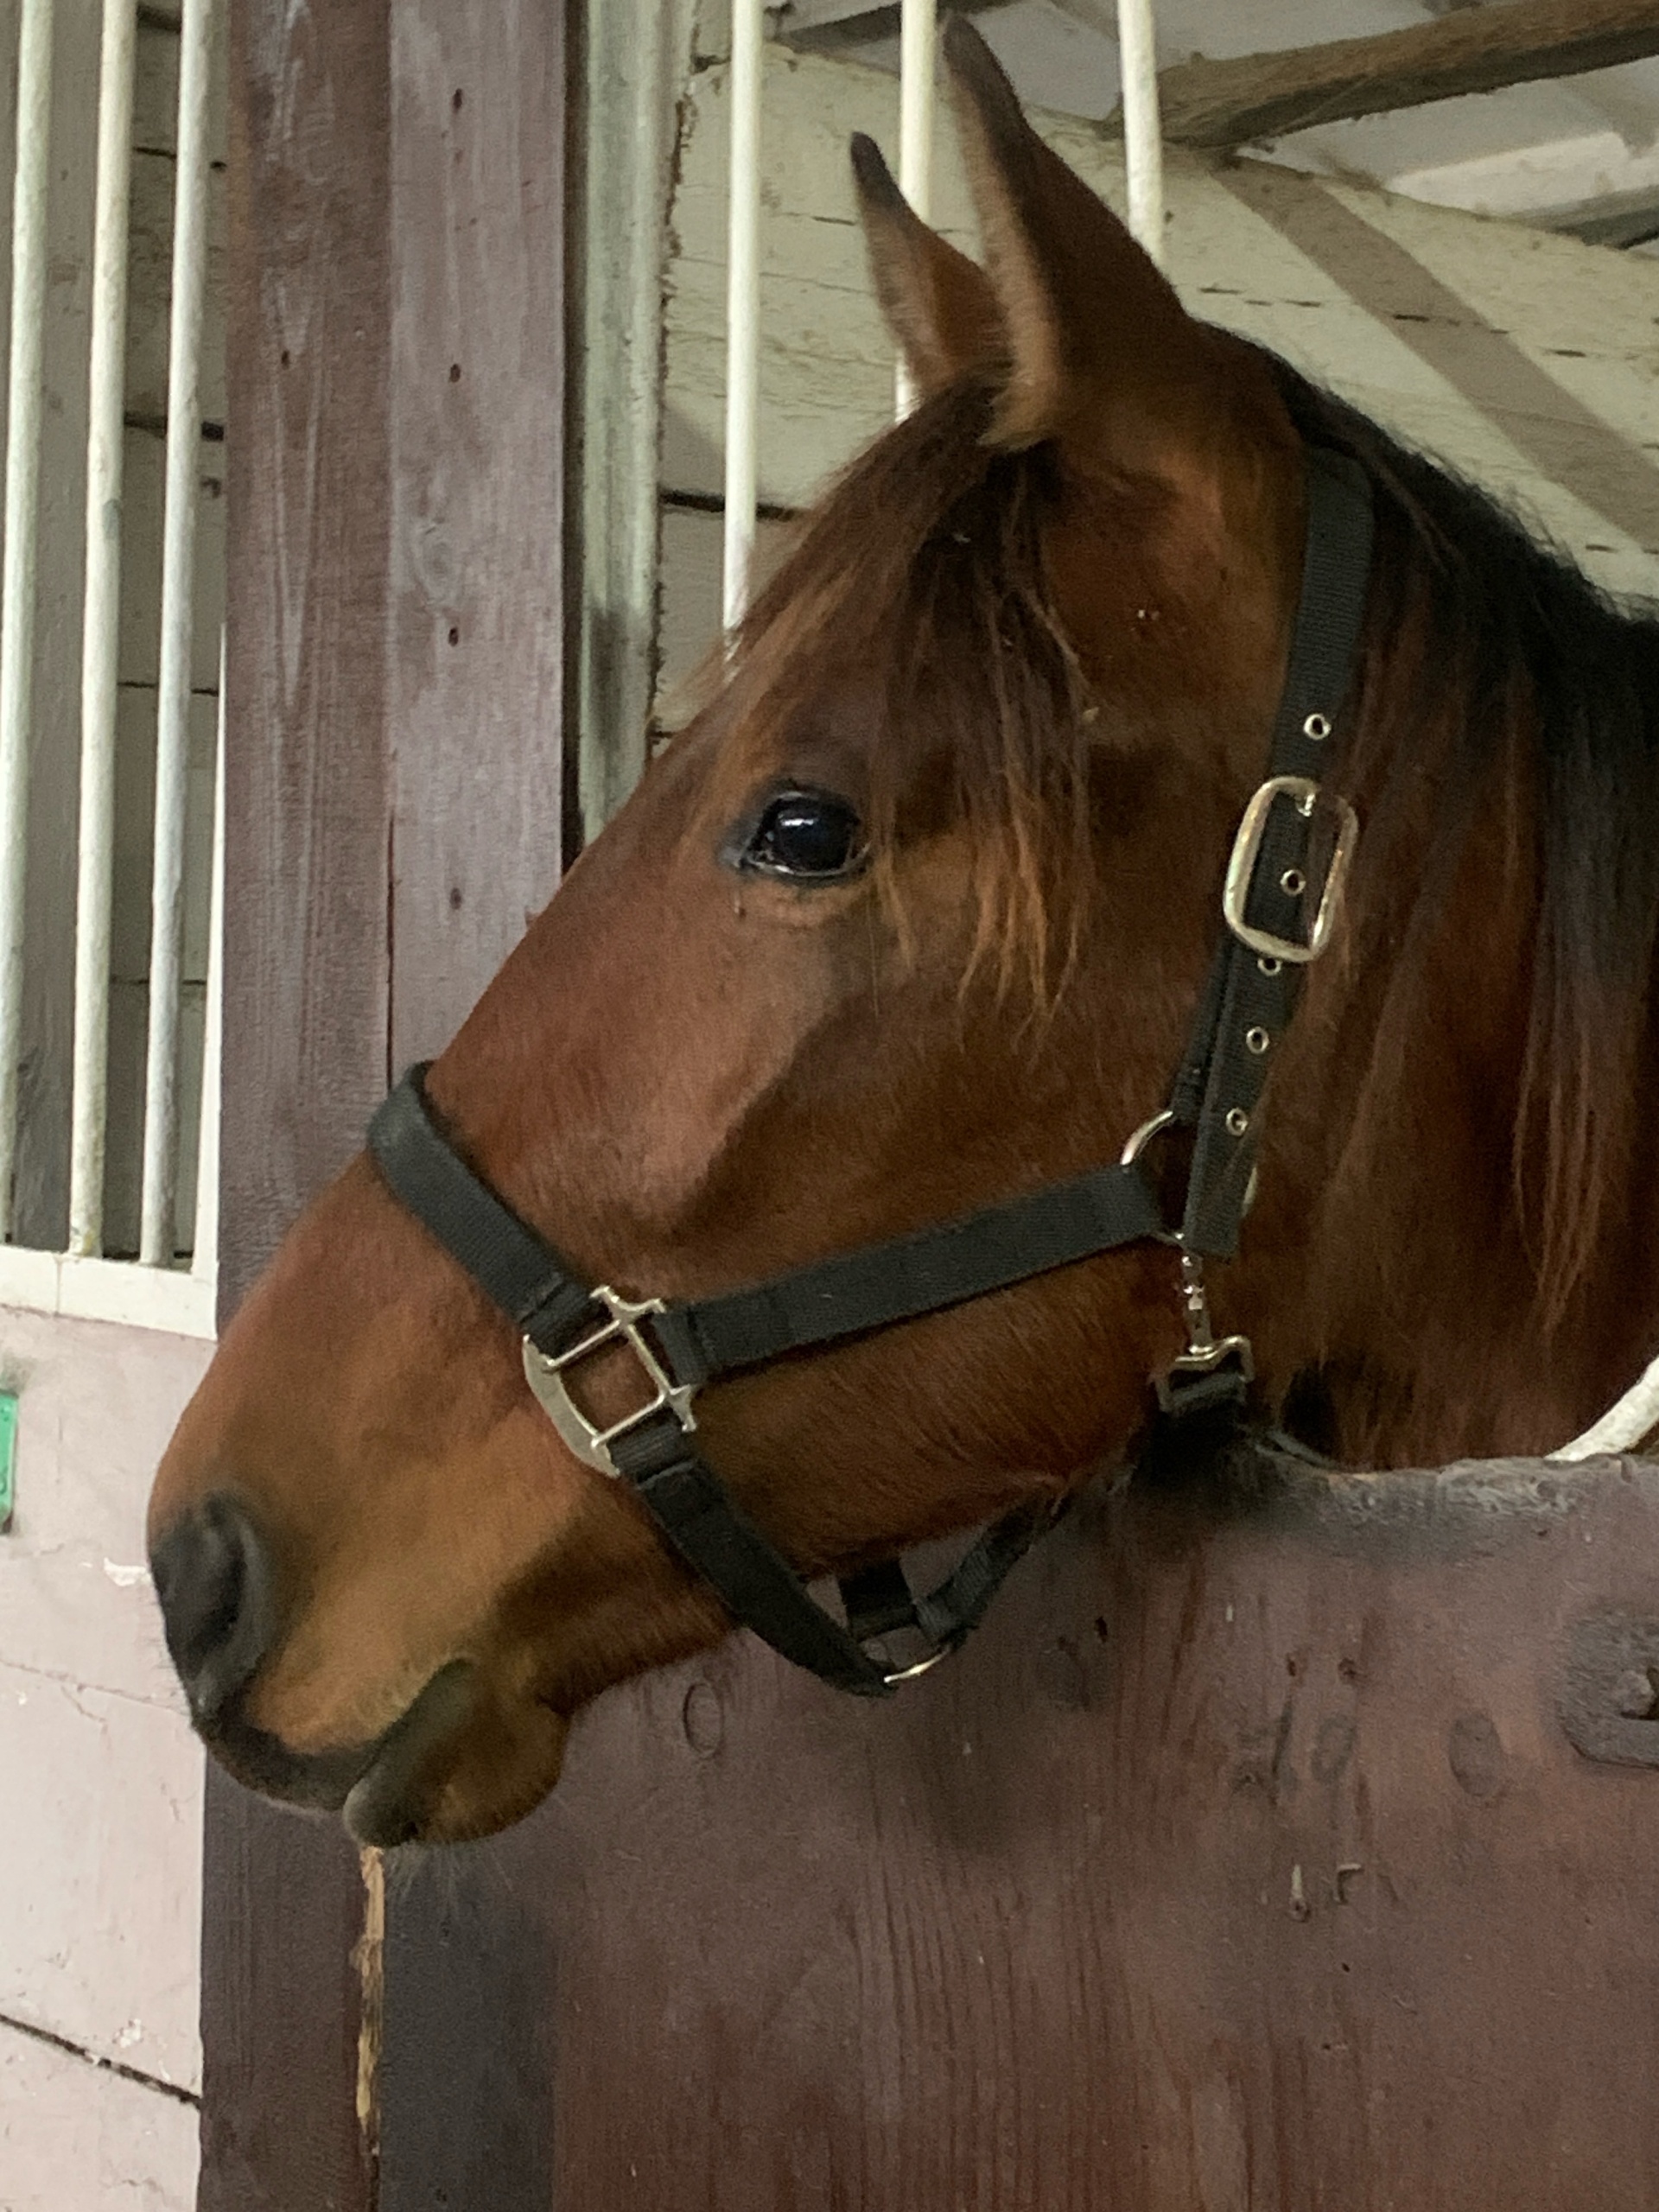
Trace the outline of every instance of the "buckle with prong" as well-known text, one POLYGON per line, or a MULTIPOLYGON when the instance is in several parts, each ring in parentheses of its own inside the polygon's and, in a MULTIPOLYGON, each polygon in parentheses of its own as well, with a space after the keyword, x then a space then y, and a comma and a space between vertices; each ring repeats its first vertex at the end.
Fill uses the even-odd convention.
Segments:
POLYGON ((1325 791, 1310 779, 1287 775, 1269 778, 1258 787, 1245 809, 1227 867, 1223 897, 1224 918, 1233 936, 1260 956, 1300 965, 1316 961, 1329 945, 1339 912, 1343 889, 1358 834, 1357 817, 1347 799, 1325 791), (1305 943, 1250 925, 1245 910, 1274 804, 1281 798, 1292 800, 1304 818, 1311 817, 1322 799, 1335 813, 1336 836, 1308 938, 1305 943))

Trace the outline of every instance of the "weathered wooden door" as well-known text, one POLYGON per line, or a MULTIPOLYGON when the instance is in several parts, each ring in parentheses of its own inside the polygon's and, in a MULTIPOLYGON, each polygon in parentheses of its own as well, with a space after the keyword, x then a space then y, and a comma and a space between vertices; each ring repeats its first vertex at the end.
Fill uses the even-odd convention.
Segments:
MULTIPOLYGON (((837 1699, 746 1641, 606 1698, 582 1721, 556 1798, 497 1843, 394 1870, 381 1942, 357 1859, 334 1827, 266 1808, 216 1777, 207 1830, 203 2207, 209 2212, 1652 2212, 1659 2186, 1659 1898, 1649 1694, 1659 1662, 1659 1470, 1489 1468, 1331 1482, 1302 1473, 1230 1501, 1137 1489, 1094 1498, 1027 1564, 963 1657, 882 1710, 837 1699)), ((563 12, 558 1, 350 0, 306 12, 253 0, 235 14, 226 1293, 234 1301, 304 1196, 349 1154, 390 1075, 442 1039, 555 880, 561 795, 563 12)))
POLYGON ((538 1827, 556 1980, 550 1995, 555 2205, 850 2212, 1649 2212, 1659 2198, 1658 1719, 1647 1719, 1659 1649, 1659 1468, 1605 1463, 1571 1471, 1520 1463, 1333 1481, 1302 1473, 1233 1501, 1135 1489, 1090 1500, 1022 1569, 978 1640, 900 1703, 874 1711, 834 1697, 747 1643, 604 1701, 579 1731, 565 1780, 538 1827))

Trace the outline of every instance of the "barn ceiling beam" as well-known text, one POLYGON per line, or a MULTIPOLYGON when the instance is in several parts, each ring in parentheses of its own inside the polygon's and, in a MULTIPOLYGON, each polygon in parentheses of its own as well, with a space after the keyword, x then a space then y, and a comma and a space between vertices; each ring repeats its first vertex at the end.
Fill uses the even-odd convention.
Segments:
MULTIPOLYGON (((855 0, 849 8, 844 0, 783 0, 783 5, 767 10, 772 36, 795 50, 835 54, 899 36, 901 10, 899 3, 869 5, 868 0, 855 0)), ((1001 0, 938 0, 939 15, 978 13, 1001 0)))
POLYGON ((1579 207, 1527 215, 1528 222, 1576 236, 1588 243, 1626 248, 1659 238, 1659 192, 1649 189, 1603 197, 1579 207))
MULTIPOLYGON (((1429 22, 1389 33, 1225 60, 1194 59, 1160 73, 1160 94, 1165 137, 1173 143, 1216 150, 1341 120, 1611 67, 1659 54, 1659 0, 1512 0, 1503 6, 1460 9, 1429 22)), ((1121 129, 1121 111, 1109 120, 1108 130, 1121 129)))

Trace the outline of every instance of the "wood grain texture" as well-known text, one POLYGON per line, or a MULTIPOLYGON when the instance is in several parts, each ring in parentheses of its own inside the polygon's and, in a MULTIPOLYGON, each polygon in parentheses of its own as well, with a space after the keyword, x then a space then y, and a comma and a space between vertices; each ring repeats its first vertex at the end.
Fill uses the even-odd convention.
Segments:
POLYGON ((384 0, 318 13, 264 0, 232 17, 231 379, 227 814, 223 1212, 232 1228, 220 1274, 226 1311, 233 1307, 305 1199, 353 1152, 387 1075, 386 852, 376 830, 388 820, 390 459, 387 425, 390 353, 388 7, 384 0))
POLYGON ((1659 54, 1659 0, 1513 0, 1508 6, 1458 10, 1429 22, 1376 35, 1223 60, 1197 57, 1160 73, 1161 126, 1168 143, 1215 150, 1344 119, 1618 66, 1659 54))
POLYGON ((747 1641, 606 1699, 580 1726, 549 1823, 547 1861, 561 1952, 556 2018, 558 2208, 671 2205, 683 2212, 1646 2212, 1658 2196, 1658 1873, 1649 1846, 1659 1775, 1590 1764, 1569 1747, 1555 1713, 1569 1631, 1585 1616, 1659 1613, 1659 1468, 1600 1463, 1579 1474, 1521 1464, 1301 1483, 1236 1504, 1135 1490, 1095 1499, 1028 1561, 962 1658, 886 1709, 838 1700, 747 1641))
MULTIPOLYGON (((397 0, 392 13, 391 688, 391 1051, 393 1069, 441 1049, 558 880, 566 645, 563 561, 565 26, 563 10, 522 0, 490 10, 456 10, 448 0, 397 0)), ((534 1821, 493 1843, 393 1871, 388 1885, 378 2212, 548 2206, 550 2202, 553 1958, 545 1910, 545 1827, 534 1821)))
POLYGON ((440 0, 398 0, 392 11, 391 710, 393 795, 391 1048, 393 1069, 439 1050, 556 886, 560 860, 561 712, 563 677, 563 11, 531 0, 461 10, 440 0))
MULTIPOLYGON (((232 1311, 302 1203, 353 1150, 387 1077, 388 709, 390 38, 385 0, 314 12, 260 0, 232 12, 230 374, 226 968, 220 1318, 232 1311)), ((204 1869, 202 2212, 368 2212, 374 2177, 355 2116, 359 1985, 351 1955, 363 1921, 357 1857, 336 1827, 303 1821, 256 1799, 213 1770, 209 1776, 204 1869)))

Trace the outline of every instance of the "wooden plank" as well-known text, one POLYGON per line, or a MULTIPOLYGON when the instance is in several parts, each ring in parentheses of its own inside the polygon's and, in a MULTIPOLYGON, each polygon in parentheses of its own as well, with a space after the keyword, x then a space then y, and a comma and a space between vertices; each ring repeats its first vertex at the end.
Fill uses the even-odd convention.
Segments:
POLYGON ((559 873, 563 662, 563 29, 562 10, 521 0, 486 10, 457 10, 444 0, 397 0, 392 10, 393 66, 391 719, 394 734, 391 1061, 394 1069, 440 1049, 555 888, 559 873))
MULTIPOLYGON (((318 13, 260 0, 232 12, 230 501, 226 912, 221 1309, 232 1311, 303 1202, 353 1149, 387 1076, 388 708, 390 37, 386 0, 318 13)), ((302 1821, 246 1794, 214 1768, 209 1773, 204 1875, 202 2212, 368 2212, 373 2161, 355 2111, 360 2021, 354 1950, 364 1921, 357 1858, 336 1826, 302 1821)))
POLYGON ((1156 2207, 1435 2212, 1649 2212, 1658 2173, 1658 1873, 1649 1846, 1659 1771, 1592 1764, 1573 1749, 1556 1716, 1568 1643, 1582 1619, 1659 1616, 1659 1468, 1602 1463, 1571 1474, 1535 1464, 1300 1481, 1228 1503, 1139 1487, 1095 1497, 1023 1567, 964 1654, 888 1707, 836 1698, 746 1641, 607 1698, 579 1724, 554 1807, 550 1868, 561 1926, 556 2029, 557 2206, 672 2205, 680 2212, 902 2206, 905 2212, 1147 2212, 1156 2207))
POLYGON ((1567 77, 1638 60, 1659 53, 1659 0, 1513 0, 1503 7, 1459 9, 1426 23, 1372 35, 1222 60, 1197 57, 1160 73, 1160 102, 1164 136, 1172 143, 1216 150, 1349 118, 1496 90, 1518 83, 1567 77))
MULTIPOLYGON (((488 10, 456 10, 448 0, 397 0, 392 10, 391 316, 391 1066, 438 1052, 557 884, 566 652, 564 556, 565 10, 522 0, 488 10)), ((537 1823, 388 1883, 384 1964, 384 2030, 378 2074, 379 2212, 438 2212, 443 2207, 551 2205, 551 2110, 547 1999, 555 1977, 545 1909, 545 1833, 537 1823)))
POLYGON ((470 2208, 553 2212, 557 1961, 550 1897, 557 1881, 558 1827, 545 1808, 504 1835, 454 1856, 417 1854, 412 1868, 397 1867, 390 1888, 385 1955, 385 2034, 379 2075, 380 2155, 378 2212, 470 2212, 470 2208))

